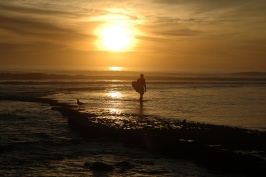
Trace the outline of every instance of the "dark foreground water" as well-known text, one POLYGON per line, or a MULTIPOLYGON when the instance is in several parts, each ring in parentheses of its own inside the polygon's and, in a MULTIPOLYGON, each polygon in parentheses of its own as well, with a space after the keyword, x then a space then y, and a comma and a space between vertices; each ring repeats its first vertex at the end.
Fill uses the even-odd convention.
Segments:
MULTIPOLYGON (((113 126, 123 129, 141 129, 147 127, 164 129, 166 124, 171 129, 177 129, 181 127, 173 123, 171 124, 161 122, 181 121, 185 119, 189 122, 197 122, 238 127, 265 132, 266 124, 266 114, 265 110, 266 102, 265 81, 264 77, 243 76, 235 78, 231 76, 222 77, 198 76, 177 75, 173 78, 166 74, 158 78, 156 73, 146 73, 147 79, 148 91, 145 95, 143 104, 138 103, 138 96, 132 89, 130 83, 137 73, 130 73, 116 74, 109 72, 104 74, 98 72, 86 75, 38 74, 1 74, 0 99, 0 176, 7 176, 241 176, 250 175, 237 170, 225 170, 217 168, 211 168, 206 164, 192 158, 171 158, 160 153, 156 153, 104 137, 92 136, 84 138, 68 125, 68 119, 46 102, 36 101, 35 98, 43 98, 56 101, 60 103, 72 106, 74 111, 88 115, 96 116, 94 122, 106 121, 113 126), (107 170, 97 170, 90 168, 95 162, 103 163, 113 169, 107 170), (84 104, 79 106, 75 103, 78 97, 84 104)), ((235 151, 251 154, 265 160, 265 151, 258 147, 255 151, 236 149, 235 151)))
POLYGON ((171 159, 135 148, 126 146, 118 142, 112 142, 107 139, 83 139, 75 132, 71 130, 67 124, 67 119, 64 118, 56 111, 51 110, 49 105, 45 104, 28 102, 12 101, 0 101, 0 138, 1 142, 0 151, 0 172, 1 176, 121 176, 214 176, 224 176, 213 170, 210 170, 192 161, 179 159, 171 159), (95 162, 103 162, 113 166, 117 166, 114 171, 109 172, 95 171, 86 166, 86 163, 93 163, 95 162), (131 165, 126 168, 119 165, 122 161, 131 165))

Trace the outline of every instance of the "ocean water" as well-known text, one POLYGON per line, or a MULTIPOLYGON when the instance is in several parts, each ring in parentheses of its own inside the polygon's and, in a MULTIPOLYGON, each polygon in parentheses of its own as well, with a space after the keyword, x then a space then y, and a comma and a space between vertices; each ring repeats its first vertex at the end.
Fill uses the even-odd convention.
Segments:
POLYGON ((246 73, 224 74, 190 74, 182 73, 150 72, 144 73, 147 84, 147 91, 144 95, 144 101, 142 105, 139 102, 139 97, 138 93, 134 91, 131 85, 131 81, 136 80, 139 76, 140 72, 135 72, 89 71, 91 72, 67 73, 53 80, 53 75, 45 78, 47 80, 20 80, 16 87, 5 85, 8 93, 12 89, 18 89, 17 92, 23 92, 24 89, 32 90, 32 92, 46 95, 49 98, 57 100, 61 102, 75 105, 77 98, 85 104, 82 106, 86 111, 101 114, 103 111, 115 115, 126 113, 127 114, 139 114, 155 116, 167 119, 175 119, 214 124, 233 126, 250 129, 266 131, 266 75, 263 73, 246 73), (71 74, 72 77, 66 77, 71 74))
POLYGON ((98 118, 107 118, 119 125, 124 123, 119 120, 138 121, 133 118, 138 116, 158 118, 168 120, 187 120, 187 121, 229 126, 262 131, 266 131, 266 73, 205 74, 145 71, 147 91, 144 95, 144 103, 139 103, 139 95, 132 89, 131 82, 139 77, 140 72, 132 71, 43 71, 36 73, 27 73, 20 71, 8 71, 0 74, 0 170, 1 176, 110 176, 205 176, 222 176, 191 161, 167 159, 158 155, 150 154, 131 147, 126 147, 122 144, 95 139, 83 140, 75 131, 71 130, 67 124, 67 119, 63 117, 56 111, 52 110, 49 104, 19 100, 22 98, 31 98, 40 97, 47 98, 71 105, 77 105, 76 98, 85 104, 78 106, 77 111, 96 114, 98 118), (109 173, 99 174, 92 171, 83 165, 90 162, 102 161, 113 165, 127 160, 133 164, 134 168, 122 172, 118 170, 109 173))

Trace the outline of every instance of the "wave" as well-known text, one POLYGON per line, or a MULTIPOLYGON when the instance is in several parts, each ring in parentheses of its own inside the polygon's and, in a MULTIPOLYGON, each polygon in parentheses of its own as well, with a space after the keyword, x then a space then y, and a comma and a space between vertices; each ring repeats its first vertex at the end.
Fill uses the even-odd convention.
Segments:
MULTIPOLYGON (((29 85, 31 84, 35 85, 40 84, 67 84, 71 83, 80 84, 109 84, 118 83, 122 84, 130 82, 137 79, 138 77, 137 73, 133 72, 101 72, 92 72, 84 74, 59 74, 37 73, 0 73, 0 82, 3 84, 25 84, 29 85)), ((199 84, 210 83, 239 83, 249 83, 253 82, 265 84, 266 82, 266 73, 258 73, 253 72, 249 73, 244 73, 222 74, 192 74, 154 73, 146 73, 146 81, 153 84, 171 84, 182 83, 186 84, 195 83, 199 84)))

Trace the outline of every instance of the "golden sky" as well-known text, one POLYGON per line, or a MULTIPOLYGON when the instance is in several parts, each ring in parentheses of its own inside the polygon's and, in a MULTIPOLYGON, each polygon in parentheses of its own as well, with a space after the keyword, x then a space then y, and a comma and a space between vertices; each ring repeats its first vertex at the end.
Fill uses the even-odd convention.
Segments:
POLYGON ((178 71, 259 71, 266 72, 266 0, 186 0, 119 0, 104 1, 100 0, 57 0, 0 0, 0 63, 2 67, 11 65, 18 66, 37 66, 41 67, 52 66, 112 66, 154 68, 174 68, 178 71))

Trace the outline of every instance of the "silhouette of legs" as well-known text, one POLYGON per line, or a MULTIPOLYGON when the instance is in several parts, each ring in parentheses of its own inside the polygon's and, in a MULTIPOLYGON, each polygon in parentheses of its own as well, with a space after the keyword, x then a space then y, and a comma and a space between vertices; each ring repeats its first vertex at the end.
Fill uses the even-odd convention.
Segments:
POLYGON ((143 111, 143 102, 141 100, 140 102, 139 115, 142 116, 144 112, 143 111))
POLYGON ((143 94, 140 94, 140 102, 144 101, 143 100, 143 94))

